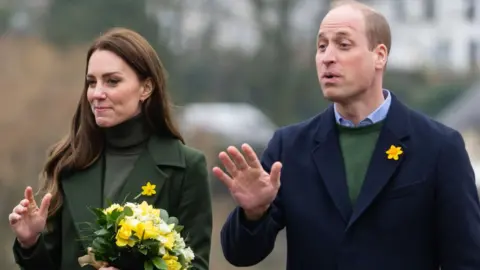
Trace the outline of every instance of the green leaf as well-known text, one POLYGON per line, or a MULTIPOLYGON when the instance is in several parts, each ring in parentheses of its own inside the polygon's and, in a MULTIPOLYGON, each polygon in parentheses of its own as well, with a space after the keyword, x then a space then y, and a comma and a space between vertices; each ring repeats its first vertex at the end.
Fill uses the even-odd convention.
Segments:
POLYGON ((117 218, 115 222, 115 231, 118 231, 118 227, 120 222, 124 219, 124 213, 121 213, 117 218))
POLYGON ((93 208, 89 208, 97 217, 99 219, 105 218, 106 216, 106 215, 103 211, 103 209, 99 208, 95 208, 91 207, 93 208))
POLYGON ((103 219, 98 219, 97 222, 98 225, 104 227, 102 226, 106 226, 108 223, 106 218, 101 218, 103 219))
POLYGON ((153 270, 153 264, 151 262, 147 261, 145 261, 144 264, 144 270, 153 270))
POLYGON ((92 243, 92 247, 96 254, 105 254, 107 249, 107 248, 104 244, 103 245, 101 240, 104 240, 101 238, 96 238, 92 243))
POLYGON ((160 242, 156 240, 152 239, 147 239, 143 241, 142 244, 148 247, 158 245, 160 244, 160 242))
POLYGON ((163 259, 159 257, 155 257, 152 261, 154 266, 158 269, 163 270, 167 270, 168 268, 168 267, 163 259))
POLYGON ((168 221, 166 222, 169 224, 173 224, 178 225, 179 221, 176 217, 169 217, 168 221))
POLYGON ((168 221, 169 217, 169 215, 167 211, 163 209, 160 209, 160 218, 166 222, 168 221))
POLYGON ((148 254, 148 251, 145 249, 138 249, 138 250, 141 254, 146 255, 148 254))
POLYGON ((124 208, 123 212, 125 216, 132 216, 134 214, 133 210, 129 207, 124 207, 124 208))
POLYGON ((110 233, 107 229, 103 228, 102 229, 95 231, 95 235, 100 236, 105 236, 109 234, 110 233))
POLYGON ((179 250, 175 249, 173 250, 172 251, 173 255, 178 257, 182 255, 182 254, 179 250))
POLYGON ((122 216, 123 212, 118 209, 115 209, 108 217, 109 224, 110 223, 112 223, 116 222, 117 219, 121 216, 122 216))
POLYGON ((124 198, 121 204, 124 205, 126 203, 127 199, 130 194, 129 192, 124 198))
POLYGON ((178 260, 181 265, 186 265, 187 262, 186 261, 184 256, 182 255, 178 255, 178 260))
POLYGON ((113 203, 109 198, 106 198, 106 201, 105 199, 107 207, 111 206, 113 203))
POLYGON ((182 225, 176 225, 174 228, 174 230, 178 232, 179 234, 184 228, 184 226, 182 225))
POLYGON ((109 242, 105 239, 101 237, 96 237, 98 238, 95 238, 93 242, 95 243, 96 242, 100 245, 104 247, 108 247, 111 246, 111 243, 109 242))
POLYGON ((160 249, 160 245, 158 244, 159 245, 151 246, 150 248, 151 254, 159 254, 160 249))
POLYGON ((96 261, 105 261, 105 257, 106 258, 103 254, 95 253, 94 252, 94 257, 96 261))

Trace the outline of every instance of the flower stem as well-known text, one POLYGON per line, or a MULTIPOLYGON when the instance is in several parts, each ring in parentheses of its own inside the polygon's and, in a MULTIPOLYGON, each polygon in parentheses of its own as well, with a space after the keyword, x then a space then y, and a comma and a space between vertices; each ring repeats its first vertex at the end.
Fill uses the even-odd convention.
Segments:
POLYGON ((142 194, 143 193, 139 193, 135 198, 134 196, 134 200, 137 200, 142 194))

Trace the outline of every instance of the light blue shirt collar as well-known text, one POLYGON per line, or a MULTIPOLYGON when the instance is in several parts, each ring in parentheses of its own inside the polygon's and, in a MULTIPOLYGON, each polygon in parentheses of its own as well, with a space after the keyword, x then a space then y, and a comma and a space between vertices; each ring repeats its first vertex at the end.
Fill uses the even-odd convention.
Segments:
POLYGON ((360 127, 369 125, 377 123, 385 119, 389 110, 391 103, 391 96, 388 90, 384 89, 383 91, 385 98, 384 102, 374 111, 363 120, 357 125, 352 122, 348 120, 343 118, 338 112, 334 104, 334 110, 336 121, 340 125, 348 127, 360 127))

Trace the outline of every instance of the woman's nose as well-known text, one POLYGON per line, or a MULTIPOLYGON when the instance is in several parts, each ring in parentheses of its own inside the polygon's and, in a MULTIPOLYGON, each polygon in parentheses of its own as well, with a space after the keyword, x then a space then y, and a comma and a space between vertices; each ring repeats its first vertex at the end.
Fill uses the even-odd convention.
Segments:
POLYGON ((104 99, 106 98, 106 94, 104 90, 103 91, 102 87, 97 87, 94 89, 93 98, 98 99, 104 99))

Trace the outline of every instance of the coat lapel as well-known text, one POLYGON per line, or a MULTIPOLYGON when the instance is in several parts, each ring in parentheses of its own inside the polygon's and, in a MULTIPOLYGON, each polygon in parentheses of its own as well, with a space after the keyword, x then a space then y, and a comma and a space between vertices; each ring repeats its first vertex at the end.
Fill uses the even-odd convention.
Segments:
POLYGON ((316 139, 318 143, 317 147, 313 150, 312 155, 314 161, 329 194, 345 222, 346 224, 350 218, 352 211, 351 200, 350 202, 343 159, 339 143, 338 134, 334 117, 333 106, 330 106, 323 114, 320 121, 319 128, 316 139))
POLYGON ((152 135, 148 143, 147 150, 143 152, 137 161, 133 169, 126 180, 125 184, 120 191, 115 197, 115 201, 123 202, 124 201, 133 201, 134 197, 135 197, 142 192, 142 186, 146 185, 149 181, 153 186, 154 184, 156 193, 152 196, 140 195, 136 201, 139 202, 145 201, 150 204, 155 203, 165 183, 170 176, 172 170, 169 170, 165 167, 185 167, 185 159, 181 150, 180 152, 180 142, 176 140, 167 138, 160 138, 152 135))
POLYGON ((351 226, 364 212, 367 209, 397 171, 405 158, 408 158, 408 147, 406 140, 410 133, 410 126, 407 108, 400 103, 392 93, 392 101, 391 106, 383 127, 381 131, 366 174, 365 180, 363 185, 347 228, 351 226), (403 154, 399 156, 399 160, 388 159, 386 152, 392 145, 403 149, 403 154))
MULTIPOLYGON (((125 184, 114 198, 109 198, 113 202, 120 203, 124 201, 132 201, 135 196, 142 192, 142 187, 148 182, 156 186, 155 188, 156 194, 152 196, 140 196, 135 202, 145 201, 150 204, 155 203, 171 172, 167 167, 175 167, 186 168, 184 153, 181 150, 181 142, 174 139, 152 136, 149 140, 146 150, 142 152, 126 180, 125 184)), ((86 228, 81 223, 89 222, 91 223, 95 222, 95 215, 87 208, 92 207, 98 208, 102 206, 102 196, 103 163, 103 156, 88 168, 82 171, 75 172, 61 181, 67 204, 78 234, 82 237, 86 228)))
POLYGON ((172 170, 165 169, 168 167, 185 167, 185 162, 183 154, 179 146, 180 142, 174 139, 160 138, 152 136, 148 143, 147 150, 142 153, 136 163, 126 180, 125 184, 113 200, 118 202, 133 201, 135 197, 142 192, 142 186, 146 185, 148 181, 153 185, 155 185, 156 194, 152 196, 140 195, 136 201, 139 202, 145 201, 150 204, 153 204, 157 199, 166 181, 170 176, 172 170))
POLYGON ((69 175, 62 180, 62 187, 64 195, 64 199, 76 229, 80 236, 84 236, 86 226, 84 225, 86 222, 91 223, 95 223, 95 215, 88 208, 97 208, 102 207, 102 188, 103 166, 104 162, 103 158, 99 158, 96 162, 86 169, 69 175))

